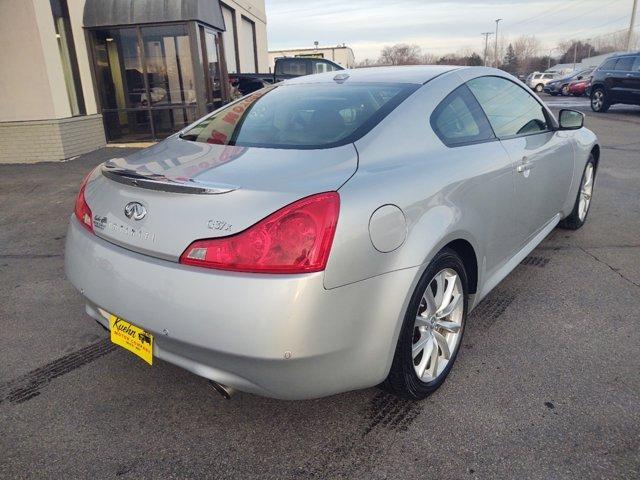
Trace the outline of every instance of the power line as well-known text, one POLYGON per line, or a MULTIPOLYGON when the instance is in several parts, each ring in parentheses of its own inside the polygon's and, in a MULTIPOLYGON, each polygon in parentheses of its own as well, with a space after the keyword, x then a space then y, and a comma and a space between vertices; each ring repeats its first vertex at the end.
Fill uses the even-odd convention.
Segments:
MULTIPOLYGON (((555 24, 540 28, 536 30, 536 33, 547 31, 550 29, 556 28, 560 26, 573 21, 578 18, 581 18, 587 15, 594 13, 601 14, 601 10, 600 10, 587 10, 583 12, 568 19, 555 24)), ((611 0, 600 6, 601 9, 618 1, 619 0, 611 0)))
POLYGON ((559 7, 528 18, 512 23, 511 27, 529 23, 540 18, 550 15, 555 15, 559 12, 575 6, 578 0, 574 0, 573 3, 567 3, 564 5, 559 7))

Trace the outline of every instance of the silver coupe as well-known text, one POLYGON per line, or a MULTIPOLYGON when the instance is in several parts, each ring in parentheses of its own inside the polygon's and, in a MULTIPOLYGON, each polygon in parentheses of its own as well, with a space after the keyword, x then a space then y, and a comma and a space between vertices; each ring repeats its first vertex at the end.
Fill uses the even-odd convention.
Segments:
POLYGON ((96 167, 81 184, 66 242, 66 274, 85 299, 87 313, 111 331, 111 339, 150 362, 157 357, 206 378, 228 395, 233 389, 284 399, 313 398, 380 384, 397 395, 422 400, 441 385, 449 373, 459 351, 468 313, 556 227, 579 229, 587 218, 601 151, 595 135, 583 126, 582 113, 563 109, 557 118, 522 82, 499 70, 480 67, 419 66, 348 70, 301 77, 262 89, 215 111, 154 146, 96 167))

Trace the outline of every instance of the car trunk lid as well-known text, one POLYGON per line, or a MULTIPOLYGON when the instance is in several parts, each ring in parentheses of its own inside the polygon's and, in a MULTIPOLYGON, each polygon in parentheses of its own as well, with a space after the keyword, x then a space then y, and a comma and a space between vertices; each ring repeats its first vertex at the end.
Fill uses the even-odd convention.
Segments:
POLYGON ((175 136, 147 149, 135 153, 128 157, 109 160, 95 171, 86 187, 85 198, 92 212, 95 235, 134 251, 169 260, 176 261, 189 244, 197 239, 221 237, 235 234, 249 227, 280 208, 301 198, 320 192, 336 190, 350 178, 357 169, 357 153, 353 144, 327 149, 279 149, 227 146, 187 141, 175 136))

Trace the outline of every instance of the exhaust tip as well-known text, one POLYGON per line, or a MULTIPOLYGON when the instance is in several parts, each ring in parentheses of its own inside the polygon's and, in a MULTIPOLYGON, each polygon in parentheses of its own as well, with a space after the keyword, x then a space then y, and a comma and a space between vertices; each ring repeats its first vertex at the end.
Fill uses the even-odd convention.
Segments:
POLYGON ((228 400, 236 393, 236 390, 232 387, 225 385, 219 383, 209 379, 208 383, 212 388, 224 398, 228 400))

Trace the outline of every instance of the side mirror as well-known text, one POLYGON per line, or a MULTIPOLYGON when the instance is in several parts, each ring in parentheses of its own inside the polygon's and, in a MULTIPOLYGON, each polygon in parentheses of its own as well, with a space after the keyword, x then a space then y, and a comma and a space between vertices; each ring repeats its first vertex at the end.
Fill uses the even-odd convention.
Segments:
POLYGON ((566 109, 562 109, 559 113, 559 124, 561 130, 573 130, 582 128, 584 124, 584 114, 578 111, 566 109))

